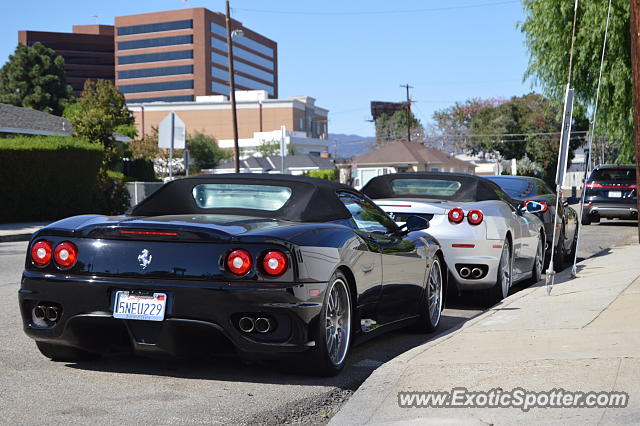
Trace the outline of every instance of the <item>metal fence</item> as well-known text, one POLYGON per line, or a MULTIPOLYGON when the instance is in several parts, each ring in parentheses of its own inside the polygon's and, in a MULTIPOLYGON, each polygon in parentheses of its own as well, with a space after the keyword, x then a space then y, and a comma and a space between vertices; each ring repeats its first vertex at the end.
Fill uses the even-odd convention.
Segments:
POLYGON ((130 195, 131 208, 136 205, 164 185, 164 182, 127 182, 127 189, 130 195))

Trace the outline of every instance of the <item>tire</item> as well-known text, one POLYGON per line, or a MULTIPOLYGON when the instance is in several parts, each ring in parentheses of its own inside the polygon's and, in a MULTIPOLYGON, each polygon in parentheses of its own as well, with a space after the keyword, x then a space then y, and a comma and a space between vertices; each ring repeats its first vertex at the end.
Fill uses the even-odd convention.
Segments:
POLYGON ((586 226, 591 224, 591 220, 590 220, 589 216, 585 215, 583 215, 581 220, 581 224, 586 226))
POLYGON ((532 269, 532 275, 530 279, 530 283, 534 284, 541 280, 545 262, 545 248, 544 239, 542 235, 540 235, 536 251, 536 255, 534 259, 534 263, 532 269))
POLYGON ((441 315, 444 304, 444 296, 443 291, 444 285, 441 260, 436 256, 433 261, 431 268, 427 276, 425 289, 420 304, 420 314, 415 327, 416 331, 430 333, 435 331, 438 327, 441 319, 441 315))
POLYGON ((487 290, 485 301, 487 305, 491 306, 492 305, 498 303, 508 296, 509 291, 513 283, 513 256, 511 246, 508 239, 505 239, 498 269, 496 284, 487 290))
POLYGON ((312 335, 315 341, 315 345, 311 350, 300 355, 296 362, 296 369, 306 374, 327 377, 334 376, 340 373, 345 366, 352 338, 352 332, 353 326, 352 321, 353 315, 352 302, 347 279, 340 271, 336 271, 329 282, 319 317, 312 331, 312 335))
POLYGON ((555 272, 559 272, 563 270, 565 266, 566 252, 564 240, 565 235, 564 233, 564 229, 562 229, 559 236, 559 243, 555 250, 554 255, 553 264, 555 272))
POLYGON ((37 347, 42 354, 53 361, 72 362, 88 361, 96 359, 100 357, 99 355, 68 346, 36 341, 37 347))
POLYGON ((573 262, 575 258, 577 247, 577 229, 576 227, 576 232, 574 232, 574 236, 571 247, 570 251, 567 256, 567 259, 569 263, 573 264, 573 262))

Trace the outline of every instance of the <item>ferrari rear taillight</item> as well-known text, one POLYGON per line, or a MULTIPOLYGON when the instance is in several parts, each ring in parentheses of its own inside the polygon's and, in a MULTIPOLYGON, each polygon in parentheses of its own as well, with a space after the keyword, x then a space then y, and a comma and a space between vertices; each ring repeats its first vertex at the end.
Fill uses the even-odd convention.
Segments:
POLYGON ((544 213, 548 211, 548 204, 546 201, 526 200, 523 204, 523 205, 526 209, 527 202, 528 203, 532 202, 540 204, 542 206, 541 210, 537 211, 540 213, 544 213))
POLYGON ((264 272, 271 276, 278 276, 283 274, 287 269, 288 265, 287 258, 285 254, 279 251, 269 251, 263 258, 262 264, 264 272))
POLYGON ((57 265, 63 268, 70 268, 76 263, 77 259, 77 248, 73 243, 69 242, 62 242, 55 247, 54 254, 54 258, 57 265))
POLYGON ((461 223, 464 219, 464 213, 462 209, 458 208, 452 208, 448 213, 448 218, 450 222, 457 224, 461 223))
POLYGON ((49 264, 52 256, 52 247, 50 242, 45 240, 41 240, 32 245, 31 252, 31 257, 34 263, 38 266, 43 267, 49 264))
POLYGON ((248 273, 252 266, 252 258, 249 252, 245 250, 241 249, 236 249, 231 252, 227 255, 226 262, 227 269, 231 272, 236 275, 242 276, 248 273))
POLYGON ((478 225, 482 223, 483 219, 483 215, 482 211, 478 210, 472 210, 467 213, 467 218, 468 222, 472 225, 478 225))

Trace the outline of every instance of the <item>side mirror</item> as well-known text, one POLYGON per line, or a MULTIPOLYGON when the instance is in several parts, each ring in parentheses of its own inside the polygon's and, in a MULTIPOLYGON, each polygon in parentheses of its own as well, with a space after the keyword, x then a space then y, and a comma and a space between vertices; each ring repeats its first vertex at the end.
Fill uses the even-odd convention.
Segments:
POLYGON ((429 228, 430 224, 429 220, 423 217, 413 215, 408 217, 406 223, 400 228, 406 233, 416 231, 424 230, 429 228))
POLYGON ((543 213, 547 211, 548 209, 548 204, 544 201, 527 200, 523 204, 523 208, 524 212, 529 213, 543 213))

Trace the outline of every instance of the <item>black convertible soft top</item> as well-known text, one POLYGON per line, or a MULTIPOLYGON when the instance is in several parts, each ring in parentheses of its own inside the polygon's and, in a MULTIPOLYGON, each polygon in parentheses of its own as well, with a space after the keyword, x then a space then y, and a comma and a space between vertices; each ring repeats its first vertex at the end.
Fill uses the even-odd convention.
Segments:
POLYGON ((420 198, 439 199, 462 202, 469 202, 501 199, 496 192, 501 191, 497 185, 486 179, 473 175, 454 173, 422 172, 416 172, 414 173, 397 173, 378 176, 370 180, 360 191, 372 199, 393 198, 420 198), (460 187, 455 193, 450 196, 440 195, 436 196, 432 195, 422 195, 418 193, 399 193, 393 190, 393 181, 402 179, 416 179, 433 180, 456 181, 460 183, 460 187))
POLYGON ((352 188, 342 184, 321 179, 301 176, 241 173, 235 174, 206 175, 179 179, 168 183, 133 208, 131 215, 138 216, 149 216, 191 214, 228 214, 275 218, 299 222, 320 222, 351 218, 350 213, 336 195, 337 191, 355 192, 352 188), (202 208, 198 206, 192 194, 193 189, 196 185, 209 183, 240 184, 283 186, 291 189, 291 196, 280 209, 273 211, 232 208, 202 208))

